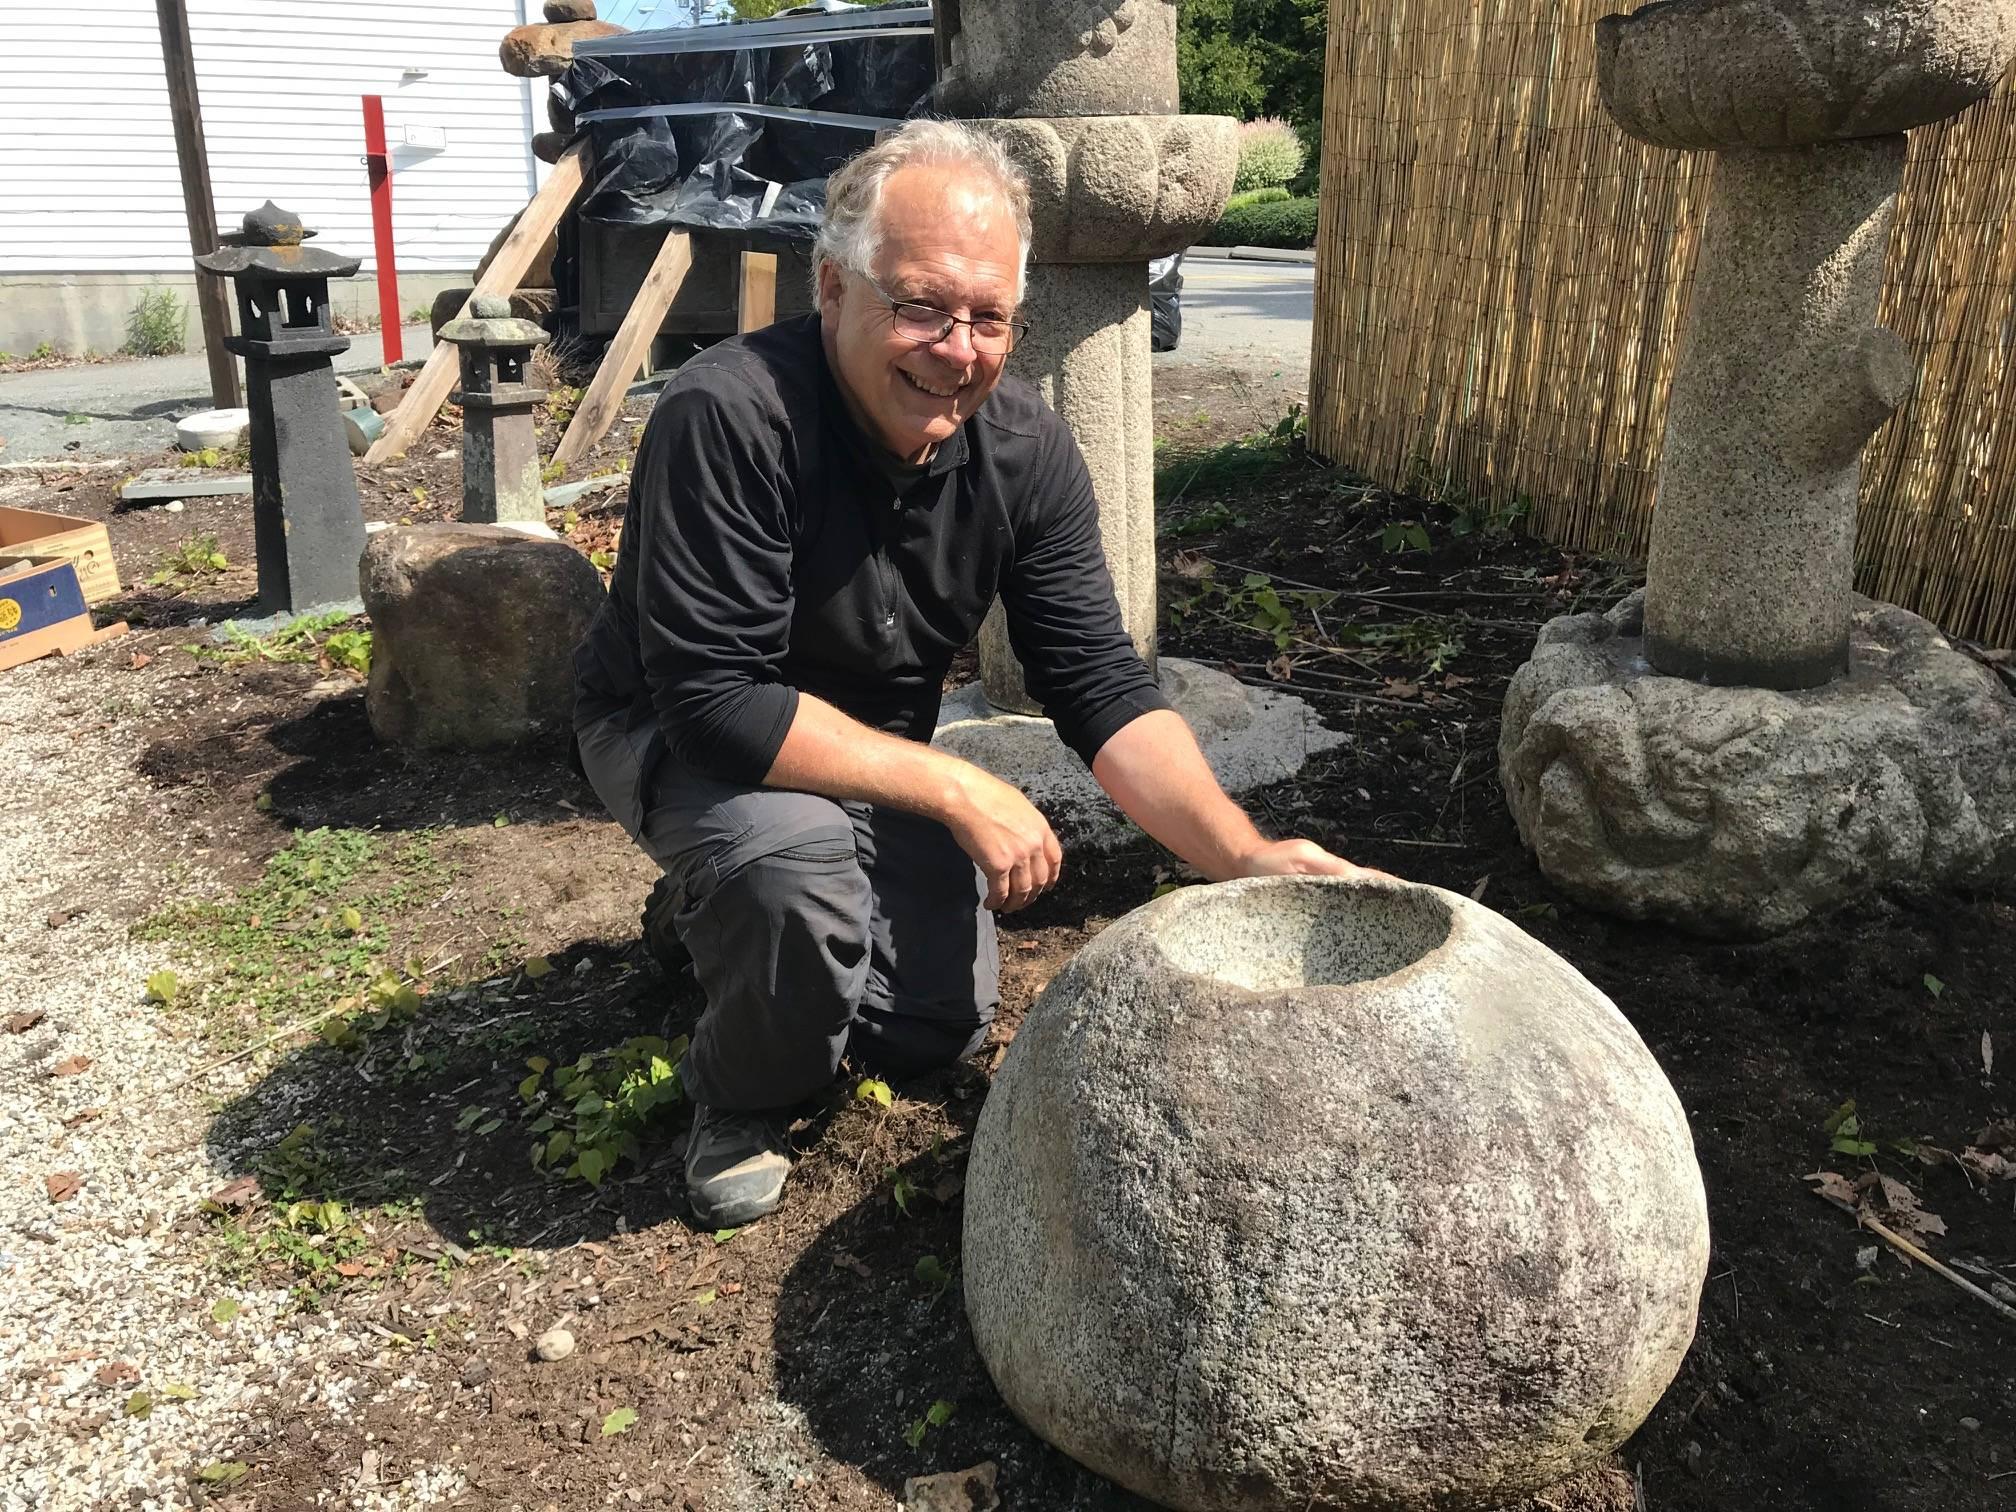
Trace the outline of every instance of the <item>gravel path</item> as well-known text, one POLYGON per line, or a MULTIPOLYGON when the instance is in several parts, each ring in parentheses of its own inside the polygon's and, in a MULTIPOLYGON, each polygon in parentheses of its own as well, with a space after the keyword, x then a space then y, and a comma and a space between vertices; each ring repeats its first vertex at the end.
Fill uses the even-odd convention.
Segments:
MULTIPOLYGON (((188 1219, 225 1178, 204 1148, 212 1109, 253 1074, 242 1064, 183 1089, 156 1094, 203 1062, 203 1046, 142 998, 146 976, 167 963, 158 947, 132 942, 128 928, 171 888, 184 898, 205 888, 200 856, 183 858, 149 815, 150 786, 134 769, 139 726, 130 718, 103 720, 104 676, 87 665, 47 661, 0 674, 0 729, 5 731, 7 781, 0 791, 0 1020, 39 1013, 40 1020, 18 1032, 0 1028, 0 1352, 0 1508, 184 1507, 193 1476, 235 1440, 264 1393, 311 1370, 309 1350, 341 1345, 326 1323, 293 1310, 284 1291, 233 1291, 220 1281, 188 1219), (136 1100, 120 1111, 66 1128, 66 1117, 123 1096, 136 1100), (47 1182, 70 1172, 80 1181, 74 1197, 54 1201, 47 1182), (241 1309, 228 1323, 213 1322, 212 1309, 228 1295, 241 1309), (152 1400, 144 1418, 128 1410, 136 1391, 152 1400)), ((87 658, 104 670, 128 654, 116 644, 87 658)))

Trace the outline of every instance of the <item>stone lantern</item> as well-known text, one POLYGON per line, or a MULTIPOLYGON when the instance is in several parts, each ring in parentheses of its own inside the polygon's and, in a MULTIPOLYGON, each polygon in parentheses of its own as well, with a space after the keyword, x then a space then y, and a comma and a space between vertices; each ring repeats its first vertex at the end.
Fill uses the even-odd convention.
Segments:
MULTIPOLYGON (((1079 442, 1099 501, 1103 543, 1128 632, 1152 667, 1156 616, 1150 325, 1147 262, 1188 246, 1222 214, 1238 163, 1235 123, 1227 118, 1178 114, 1174 0, 1032 0, 1026 4, 944 5, 937 9, 940 48, 949 65, 939 90, 941 107, 998 139, 1030 180, 1034 232, 1025 302, 1032 330, 1011 359, 1010 371, 1036 384, 1079 442)), ((982 634, 982 682, 996 708, 1032 711, 998 611, 982 634)))
POLYGON ((281 619, 353 605, 365 531, 349 447, 340 414, 332 359, 351 344, 331 327, 328 280, 354 276, 361 260, 304 244, 314 233, 270 201, 244 217, 242 231, 224 236, 221 249, 196 259, 202 268, 233 280, 240 334, 227 340, 228 349, 246 360, 259 616, 281 619))
POLYGON ((464 409, 462 520, 466 523, 545 527, 541 465, 532 410, 547 394, 527 380, 532 351, 550 338, 536 322, 513 317, 508 296, 487 295, 474 298, 468 314, 444 325, 439 336, 460 348, 461 390, 453 397, 464 409))

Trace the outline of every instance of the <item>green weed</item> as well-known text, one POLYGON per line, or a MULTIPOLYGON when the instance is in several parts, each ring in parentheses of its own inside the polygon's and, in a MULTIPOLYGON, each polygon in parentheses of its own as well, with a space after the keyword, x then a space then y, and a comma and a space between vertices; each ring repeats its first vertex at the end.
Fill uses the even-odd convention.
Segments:
POLYGON ((556 1067, 543 1056, 527 1061, 529 1074, 517 1085, 529 1133, 535 1137, 529 1155, 535 1169, 599 1185, 622 1160, 637 1157, 639 1135, 661 1110, 682 1098, 680 1066, 689 1041, 683 1035, 670 1043, 656 1036, 638 1036, 613 1050, 583 1055, 574 1062, 556 1067))
POLYGON ((148 580, 151 586, 165 586, 178 579, 199 579, 222 573, 230 564, 215 534, 201 534, 183 541, 163 555, 161 568, 148 580))
POLYGON ((127 318, 127 339, 121 350, 131 355, 143 357, 175 354, 184 351, 188 308, 171 290, 157 288, 145 291, 137 299, 127 318))

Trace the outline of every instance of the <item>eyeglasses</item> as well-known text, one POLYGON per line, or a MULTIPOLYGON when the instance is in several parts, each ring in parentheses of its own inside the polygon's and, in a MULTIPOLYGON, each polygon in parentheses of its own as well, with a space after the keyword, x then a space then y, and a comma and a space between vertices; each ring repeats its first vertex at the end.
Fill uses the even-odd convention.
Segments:
POLYGON ((963 318, 921 303, 895 299, 872 280, 865 280, 890 308, 896 334, 920 345, 934 345, 948 338, 957 325, 968 326, 974 351, 988 355, 1007 355, 1028 332, 1029 323, 990 316, 963 318))

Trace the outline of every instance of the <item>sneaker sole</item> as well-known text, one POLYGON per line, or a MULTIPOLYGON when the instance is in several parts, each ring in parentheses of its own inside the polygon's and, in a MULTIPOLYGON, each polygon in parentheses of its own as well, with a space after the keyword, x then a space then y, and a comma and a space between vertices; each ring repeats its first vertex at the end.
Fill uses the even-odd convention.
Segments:
POLYGON ((774 1211, 781 1203, 785 1179, 780 1177, 774 1186, 758 1192, 711 1201, 701 1193, 689 1186, 687 1193, 696 1218, 702 1226, 712 1228, 740 1227, 774 1211))

